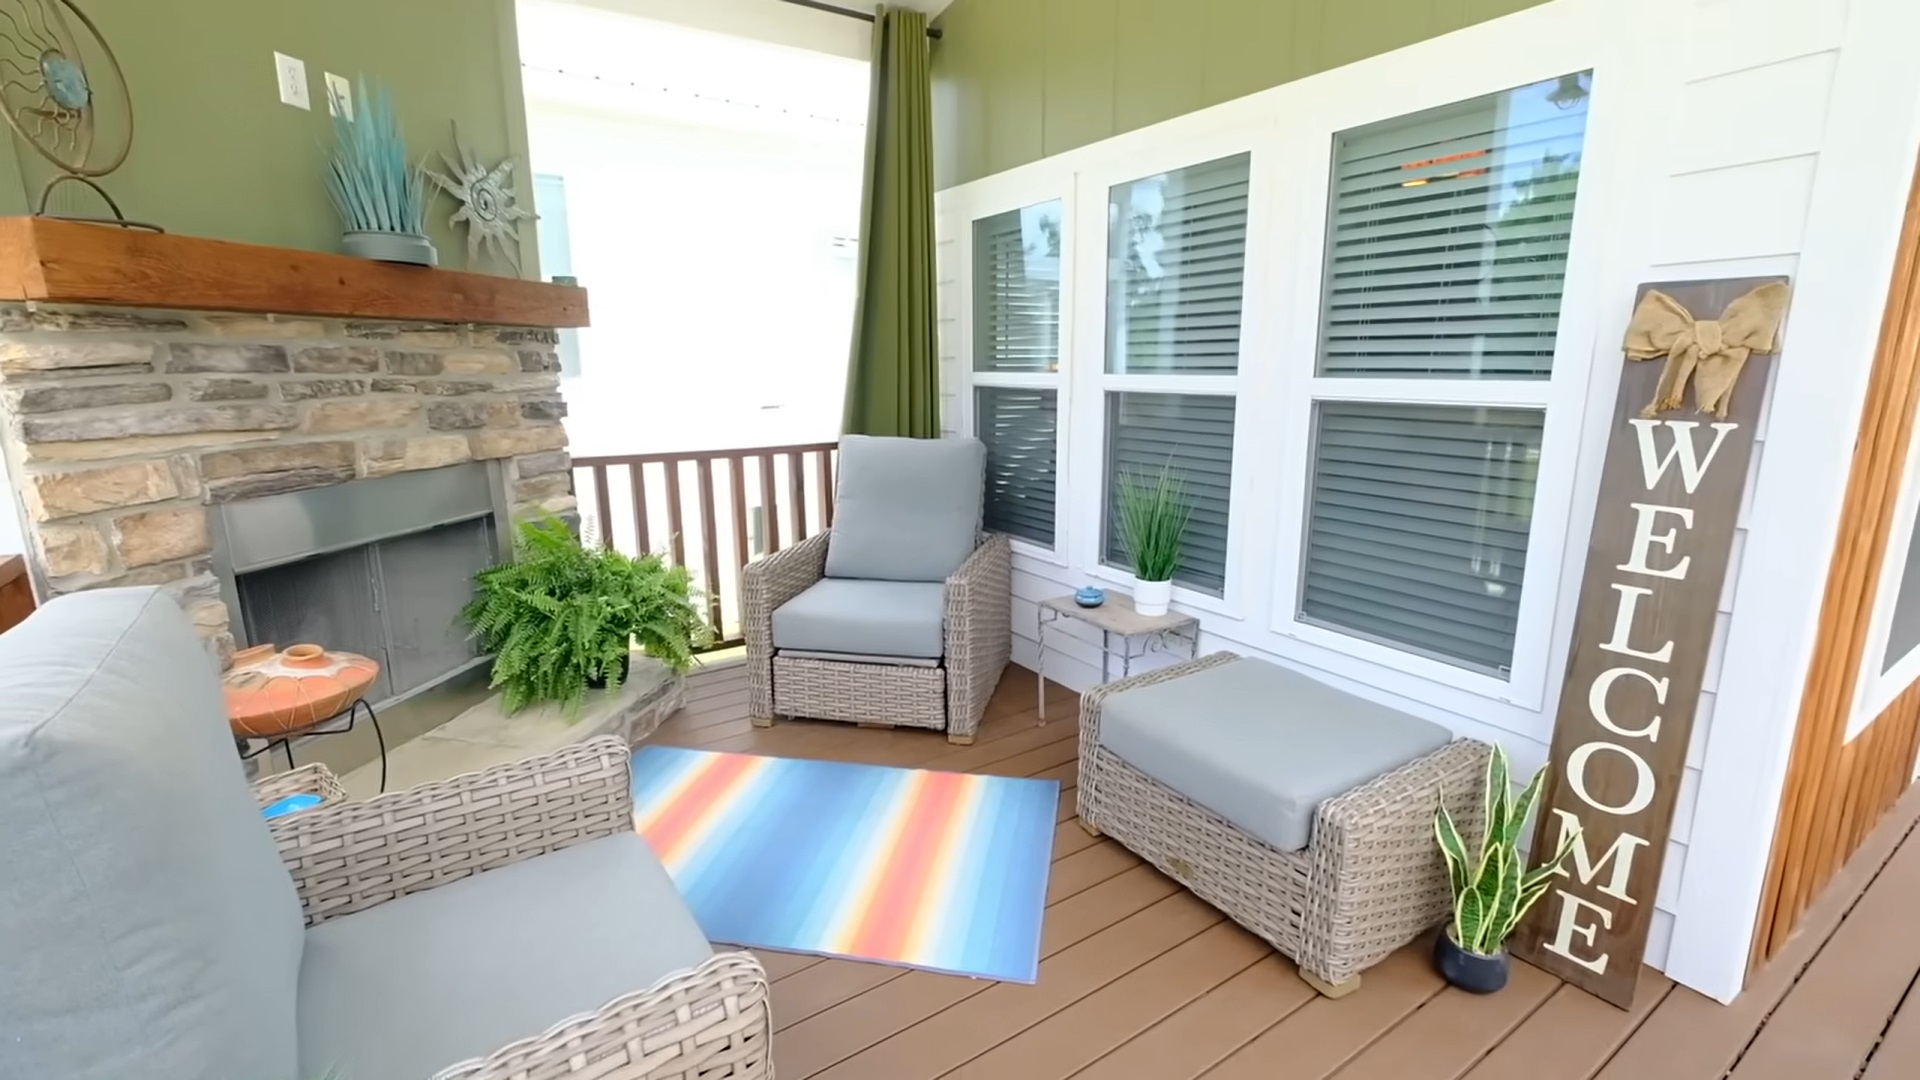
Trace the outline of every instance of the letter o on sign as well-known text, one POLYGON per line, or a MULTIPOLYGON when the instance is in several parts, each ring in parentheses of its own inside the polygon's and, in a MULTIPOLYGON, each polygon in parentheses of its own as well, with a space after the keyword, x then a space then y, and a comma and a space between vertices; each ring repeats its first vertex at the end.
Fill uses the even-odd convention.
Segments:
POLYGON ((1567 763, 1569 785, 1577 797, 1596 810, 1622 816, 1637 814, 1648 807, 1655 792, 1655 781, 1649 764, 1639 755, 1627 747, 1608 742, 1594 741, 1581 745, 1570 754, 1567 763), (1602 750, 1621 755, 1631 762, 1635 772, 1635 790, 1626 803, 1618 806, 1607 805, 1595 799, 1589 792, 1587 784, 1587 770, 1591 758, 1602 750))

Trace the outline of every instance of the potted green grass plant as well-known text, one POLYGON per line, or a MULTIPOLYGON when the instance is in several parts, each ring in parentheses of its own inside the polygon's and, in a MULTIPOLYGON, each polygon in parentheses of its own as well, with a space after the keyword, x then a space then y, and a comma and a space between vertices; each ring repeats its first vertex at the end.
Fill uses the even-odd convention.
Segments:
POLYGON ((1547 770, 1540 769, 1517 798, 1513 794, 1507 756, 1497 745, 1490 756, 1484 784, 1485 828, 1477 848, 1469 848, 1443 803, 1435 813, 1435 835, 1448 868, 1454 915, 1435 942, 1435 968, 1450 984, 1473 993, 1491 993, 1506 986, 1510 963, 1504 944, 1526 913, 1545 893, 1554 874, 1571 851, 1579 834, 1568 835, 1551 858, 1528 871, 1518 845, 1521 831, 1542 788, 1547 770))
POLYGON ((343 223, 342 249, 349 254, 385 261, 436 266, 438 253, 425 233, 426 175, 422 165, 410 163, 389 92, 384 87, 373 91, 362 76, 350 102, 337 102, 333 117, 335 144, 324 175, 327 191, 343 223))
POLYGON ((1172 580, 1179 563, 1183 539, 1192 512, 1183 474, 1169 463, 1153 471, 1124 470, 1117 478, 1115 496, 1120 537, 1130 559, 1134 580, 1132 598, 1136 610, 1145 616, 1165 615, 1170 604, 1172 580))
POLYGON ((628 556, 610 548, 581 544, 563 519, 549 516, 521 522, 516 529, 514 561, 479 572, 475 579, 477 597, 463 609, 463 617, 483 646, 495 655, 491 682, 510 714, 538 702, 553 702, 570 712, 576 711, 590 689, 617 690, 627 675, 633 645, 680 673, 691 665, 694 650, 710 638, 684 567, 666 565, 658 555, 628 556))

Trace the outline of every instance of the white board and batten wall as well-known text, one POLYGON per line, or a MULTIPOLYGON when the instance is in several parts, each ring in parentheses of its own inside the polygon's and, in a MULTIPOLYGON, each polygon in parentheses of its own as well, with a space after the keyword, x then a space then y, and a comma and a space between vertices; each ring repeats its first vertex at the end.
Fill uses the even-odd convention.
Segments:
MULTIPOLYGON (((1124 589, 1125 573, 1101 564, 1106 193, 1110 185, 1243 151, 1253 155, 1224 595, 1176 589, 1176 604, 1202 618, 1202 651, 1228 650, 1292 666, 1350 691, 1506 746, 1520 771, 1546 760, 1621 360, 1618 345, 1640 282, 1787 274, 1796 290, 1748 481, 1656 905, 1646 961, 1702 992, 1727 1001, 1740 989, 1797 704, 1914 153, 1920 71, 1902 58, 1900 43, 1920 39, 1920 6, 1901 0, 1560 0, 947 190, 938 195, 942 416, 950 433, 971 432, 971 222, 1059 198, 1063 211, 1056 541, 1052 550, 1015 542, 1015 660, 1036 663, 1036 602, 1090 582, 1124 589), (1300 622, 1295 615, 1308 457, 1306 389, 1315 353, 1331 142, 1336 132, 1587 69, 1594 74, 1554 373, 1540 403, 1548 407, 1515 661, 1505 682, 1300 622)), ((1099 681, 1098 651, 1081 641, 1048 652, 1047 676, 1077 690, 1099 681)))

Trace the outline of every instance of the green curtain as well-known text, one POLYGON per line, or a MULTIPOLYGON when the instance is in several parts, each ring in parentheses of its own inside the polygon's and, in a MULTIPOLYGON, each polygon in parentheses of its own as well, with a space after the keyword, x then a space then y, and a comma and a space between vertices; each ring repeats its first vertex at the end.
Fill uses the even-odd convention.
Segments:
POLYGON ((859 256, 859 272, 843 426, 845 433, 933 438, 939 436, 930 63, 926 16, 919 12, 880 8, 875 11, 859 256))

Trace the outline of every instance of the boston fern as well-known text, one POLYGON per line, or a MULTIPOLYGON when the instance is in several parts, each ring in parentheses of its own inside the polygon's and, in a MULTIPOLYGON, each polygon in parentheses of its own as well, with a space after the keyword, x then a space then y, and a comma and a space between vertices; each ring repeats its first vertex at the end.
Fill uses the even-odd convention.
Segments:
POLYGON ((1118 475, 1115 496, 1120 535, 1138 581, 1171 581, 1179 563, 1183 537, 1189 522, 1191 508, 1183 475, 1169 464, 1152 473, 1128 470, 1118 475))
POLYGON ((1496 745, 1489 760, 1483 793, 1486 827, 1477 850, 1470 851, 1443 804, 1435 814, 1435 836, 1447 864, 1454 905, 1449 932, 1463 949, 1482 956, 1494 956, 1534 903, 1546 892, 1556 871, 1578 840, 1578 832, 1565 836, 1551 859, 1528 871, 1518 845, 1520 832, 1543 786, 1546 770, 1543 766, 1516 800, 1513 794, 1508 763, 1504 750, 1496 745))
POLYGON ((709 633, 695 605, 688 572, 651 554, 635 558, 610 549, 581 545, 564 521, 552 516, 521 522, 516 532, 514 561, 476 574, 477 598, 464 608, 463 617, 487 650, 495 654, 491 680, 510 714, 538 702, 556 702, 569 711, 577 710, 591 684, 617 689, 625 674, 625 661, 634 643, 677 672, 689 668, 695 647, 706 642, 709 633))

